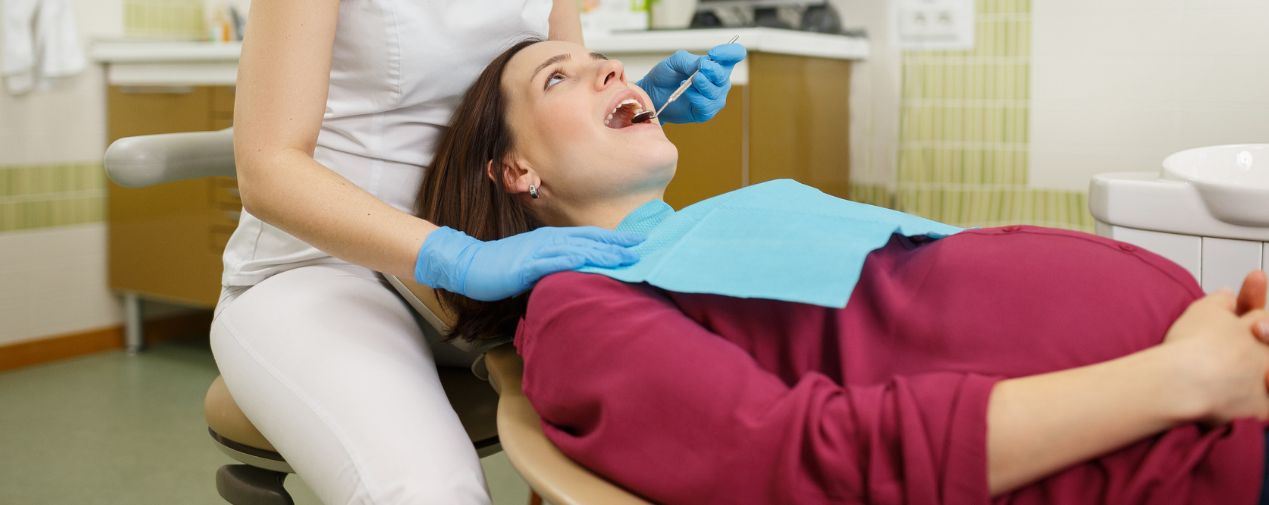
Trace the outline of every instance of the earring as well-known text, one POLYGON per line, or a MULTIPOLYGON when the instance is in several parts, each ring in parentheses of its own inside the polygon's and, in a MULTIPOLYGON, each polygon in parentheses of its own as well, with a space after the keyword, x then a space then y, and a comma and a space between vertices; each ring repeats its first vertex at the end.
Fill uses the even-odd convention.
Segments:
POLYGON ((531 198, 534 199, 538 199, 539 197, 536 186, 534 185, 530 185, 529 188, 529 193, 531 198))

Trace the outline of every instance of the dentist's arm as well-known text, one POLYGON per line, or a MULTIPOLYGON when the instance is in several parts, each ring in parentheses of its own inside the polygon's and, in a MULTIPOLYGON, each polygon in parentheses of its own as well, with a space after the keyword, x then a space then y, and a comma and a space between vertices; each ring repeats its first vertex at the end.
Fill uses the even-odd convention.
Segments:
POLYGON ((576 0, 554 0, 549 22, 549 40, 573 42, 579 45, 585 46, 582 33, 578 8, 576 0))
POLYGON ((234 141, 238 183, 244 210, 332 255, 386 273, 412 279, 416 256, 426 237, 438 227, 389 206, 312 158, 327 98, 332 51, 339 8, 338 0, 274 0, 252 4, 238 70, 234 124, 234 141))
POLYGON ((238 185, 245 210, 333 256, 376 270, 482 300, 495 300, 524 292, 545 273, 576 268, 585 264, 614 266, 634 262, 635 256, 625 248, 636 240, 594 228, 564 228, 542 229, 502 240, 482 242, 447 227, 441 227, 394 208, 317 162, 313 155, 325 107, 339 7, 338 0, 273 0, 253 3, 238 69, 234 127, 234 143, 238 185))

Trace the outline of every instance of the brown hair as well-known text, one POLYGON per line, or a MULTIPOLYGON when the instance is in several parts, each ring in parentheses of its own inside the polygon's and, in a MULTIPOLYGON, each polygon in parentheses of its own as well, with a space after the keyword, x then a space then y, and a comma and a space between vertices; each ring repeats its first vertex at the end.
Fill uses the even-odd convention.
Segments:
MULTIPOLYGON (((485 170, 491 160, 500 162, 512 147, 513 141, 506 119, 507 103, 500 86, 505 66, 516 53, 541 39, 531 38, 516 43, 491 61, 464 96, 447 131, 443 134, 432 164, 419 190, 417 215, 439 226, 448 226, 483 241, 493 240, 532 230, 541 225, 523 205, 499 183, 490 180, 485 170)), ((437 289, 442 305, 459 316, 450 337, 470 340, 511 335, 525 309, 528 294, 494 302, 479 302, 454 293, 437 289)))

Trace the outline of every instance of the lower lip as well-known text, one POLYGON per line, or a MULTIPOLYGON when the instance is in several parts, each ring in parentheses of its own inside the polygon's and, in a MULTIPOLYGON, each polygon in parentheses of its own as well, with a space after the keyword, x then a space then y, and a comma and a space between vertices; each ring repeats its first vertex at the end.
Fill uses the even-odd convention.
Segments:
POLYGON ((613 130, 620 131, 625 131, 633 129, 641 129, 647 127, 654 127, 659 128, 659 125, 651 120, 641 123, 634 123, 627 127, 613 130))

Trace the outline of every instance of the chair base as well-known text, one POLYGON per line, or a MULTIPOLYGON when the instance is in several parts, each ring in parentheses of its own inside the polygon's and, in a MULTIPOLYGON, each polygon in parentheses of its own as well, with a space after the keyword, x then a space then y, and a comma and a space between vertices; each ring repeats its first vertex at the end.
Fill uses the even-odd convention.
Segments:
POLYGON ((209 432, 216 446, 224 453, 235 460, 256 467, 276 472, 289 473, 295 473, 294 471, 281 455, 275 452, 245 445, 222 436, 213 429, 209 428, 209 432))
POLYGON ((216 487, 220 496, 232 505, 294 505, 294 501, 284 487, 284 481, 288 474, 259 468, 243 464, 220 466, 216 476, 216 487))

